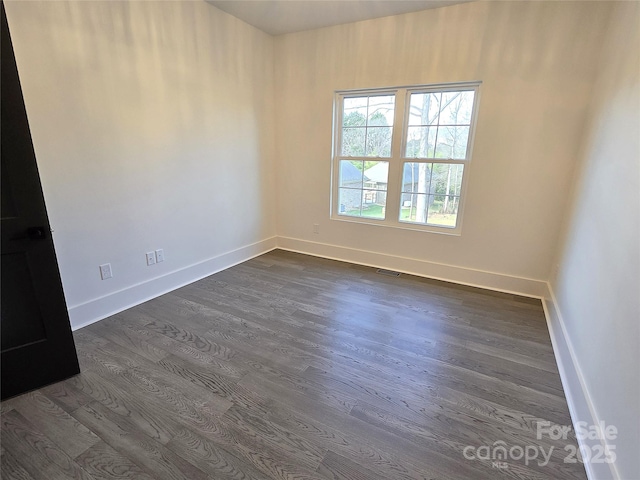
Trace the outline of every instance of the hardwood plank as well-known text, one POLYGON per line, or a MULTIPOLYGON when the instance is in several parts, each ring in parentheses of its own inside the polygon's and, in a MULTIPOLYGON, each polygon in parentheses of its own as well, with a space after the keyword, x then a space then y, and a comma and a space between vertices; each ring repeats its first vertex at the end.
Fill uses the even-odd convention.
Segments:
POLYGON ((154 478, 146 473, 126 456, 119 453, 103 441, 92 446, 75 460, 80 465, 97 480, 118 480, 122 479, 133 480, 154 480, 154 478))
POLYGON ((100 440, 95 434, 77 421, 49 398, 38 391, 34 391, 18 397, 15 404, 15 409, 23 415, 39 431, 47 436, 64 452, 73 459, 100 440))
POLYGON ((263 417, 253 415, 241 407, 233 407, 224 414, 223 419, 227 421, 244 432, 244 434, 258 438, 269 443, 276 448, 284 450, 295 459, 297 465, 303 465, 315 470, 322 460, 327 450, 290 431, 285 429, 263 417))
POLYGON ((138 434, 135 425, 126 418, 118 415, 97 402, 81 407, 73 413, 75 417, 94 431, 113 449, 122 455, 130 458, 147 472, 152 478, 161 479, 182 480, 186 478, 197 480, 202 480, 212 478, 193 465, 158 442, 148 437, 138 434))
POLYGON ((136 425, 137 431, 163 444, 168 443, 176 432, 176 427, 165 412, 159 415, 154 408, 157 404, 154 400, 137 395, 118 383, 116 379, 111 379, 90 371, 85 371, 73 378, 74 386, 85 393, 104 406, 119 414, 126 417, 136 425))
MULTIPOLYGON (((214 338, 208 334, 194 336, 192 332, 184 330, 168 323, 159 324, 154 321, 145 326, 152 330, 156 330, 160 333, 206 354, 210 351, 212 345, 216 345, 215 349, 222 349, 226 352, 231 352, 236 365, 241 365, 243 369, 252 368, 256 364, 261 364, 267 366, 273 366, 279 369, 299 374, 307 366, 283 357, 273 352, 274 345, 270 344, 262 334, 260 344, 246 342, 247 338, 243 336, 232 338, 229 334, 216 336, 214 338)), ((243 321, 246 326, 249 322, 243 321)))
POLYGON ((163 359, 171 353, 150 343, 143 337, 130 329, 120 327, 116 322, 100 322, 91 329, 93 333, 122 347, 153 362, 163 359))
POLYGON ((196 407, 192 405, 184 407, 163 401, 156 397, 146 396, 141 404, 136 395, 124 389, 116 377, 102 377, 92 372, 84 372, 77 380, 80 388, 86 388, 88 393, 95 396, 96 401, 116 414, 125 418, 131 427, 138 434, 148 437, 161 444, 167 444, 186 428, 207 434, 220 434, 221 430, 220 422, 216 417, 216 413, 202 405, 196 407))
MULTIPOLYGON (((130 315, 129 312, 123 312, 102 322, 113 322, 120 328, 126 330, 128 335, 137 336, 138 338, 188 362, 193 362, 213 369, 219 374, 229 378, 238 379, 242 378, 247 372, 237 367, 234 363, 194 348, 189 345, 157 332, 147 327, 150 322, 155 322, 155 318, 144 315, 130 315)), ((193 321, 200 316, 196 315, 191 317, 189 325, 193 332, 197 332, 199 330, 191 328, 195 325, 193 321)), ((207 331, 211 326, 207 325, 207 331)))
POLYGON ((330 479, 337 480, 387 480, 386 477, 378 475, 359 464, 350 460, 349 459, 331 451, 328 451, 325 457, 317 469, 317 472, 330 479))
POLYGON ((242 379, 239 385, 246 388, 252 392, 256 392, 264 398, 269 398, 277 400, 282 400, 282 396, 291 396, 297 394, 302 394, 306 397, 312 398, 316 401, 339 411, 344 414, 348 414, 353 407, 357 402, 354 398, 333 390, 329 391, 322 389, 320 385, 316 385, 303 379, 296 377, 291 377, 283 373, 271 372, 265 372, 262 374, 251 374, 242 379))
MULTIPOLYGON (((276 476, 272 478, 288 478, 287 475, 302 475, 302 478, 312 478, 311 470, 306 471, 285 455, 282 449, 270 447, 260 438, 248 435, 241 429, 234 428, 232 424, 223 422, 209 415, 207 411, 179 408, 172 404, 161 403, 157 398, 147 398, 144 405, 132 411, 130 409, 135 400, 109 380, 103 378, 101 382, 109 393, 110 399, 103 399, 101 403, 106 403, 110 409, 128 422, 130 430, 140 434, 145 433, 160 443, 156 433, 163 433, 173 447, 185 428, 206 436, 220 448, 231 448, 240 453, 245 461, 262 471, 287 473, 284 477, 276 476)), ((85 373, 80 376, 84 382, 90 374, 85 373)))
POLYGON ((204 337, 167 322, 152 321, 146 324, 145 327, 158 333, 169 337, 181 342, 191 345, 198 350, 213 356, 218 357, 224 360, 230 360, 238 354, 231 349, 211 341, 204 337))
POLYGON ((10 411, 14 409, 15 399, 16 397, 9 399, 0 402, 0 415, 1 415, 10 411))
POLYGON ((95 480, 66 454, 52 441, 40 432, 17 411, 13 410, 1 416, 3 447, 17 459, 29 459, 21 462, 22 467, 35 479, 58 480, 73 478, 83 480, 95 480))
POLYGON ((397 447, 397 443, 402 443, 400 439, 394 439, 390 442, 383 441, 391 437, 354 418, 345 417, 339 409, 333 408, 317 400, 315 396, 274 385, 269 390, 269 381, 263 380, 252 385, 260 391, 271 391, 276 401, 271 407, 268 418, 294 432, 313 440, 328 449, 359 461, 386 478, 420 478, 420 471, 424 474, 439 472, 439 478, 455 478, 438 469, 436 465, 438 458, 433 458, 427 450, 422 451, 419 459, 407 456, 397 447), (424 463, 426 458, 432 460, 428 465, 424 463), (419 466, 412 464, 417 462, 419 466))
POLYGON ((7 480, 33 480, 34 478, 24 468, 14 455, 4 449, 3 450, 0 456, 0 478, 7 480))
POLYGON ((68 413, 69 413, 93 400, 92 398, 73 386, 73 380, 66 380, 43 388, 41 392, 52 400, 68 413))
MULTIPOLYGON (((546 418, 557 423, 565 423, 569 421, 568 410, 561 397, 499 381, 483 375, 475 375, 460 371, 452 373, 431 372, 423 371, 415 374, 424 377, 423 384, 430 389, 447 389, 455 397, 460 391, 464 397, 474 399, 478 402, 486 402, 517 411, 528 412, 539 418, 546 418)), ((304 378, 362 400, 376 404, 388 402, 394 404, 399 408, 405 408, 415 411, 420 409, 409 407, 408 402, 418 406, 425 399, 404 386, 399 385, 395 392, 386 385, 378 383, 372 386, 361 377, 353 378, 341 374, 339 367, 331 370, 309 367, 303 374, 304 378), (397 395, 398 390, 403 395, 397 395)))
POLYGON ((261 414, 265 414, 267 410, 268 401, 256 395, 253 395, 241 386, 241 385, 229 382, 225 378, 196 365, 183 363, 183 361, 175 357, 169 357, 163 360, 158 364, 176 377, 189 381, 195 385, 211 392, 228 402, 231 405, 239 405, 251 411, 261 414))
POLYGON ((183 429, 177 436, 173 438, 168 446, 177 453, 204 471, 212 472, 215 478, 238 480, 258 480, 264 478, 265 474, 254 467, 251 463, 244 460, 236 454, 229 453, 232 447, 225 448, 189 429, 183 429))
POLYGON ((178 377, 169 375, 161 366, 165 360, 160 360, 160 363, 153 363, 135 355, 122 350, 118 345, 108 344, 86 349, 84 344, 78 344, 78 352, 81 363, 88 370, 95 369, 107 375, 114 374, 131 388, 159 397, 173 404, 180 406, 191 404, 198 406, 207 406, 221 413, 230 407, 232 403, 220 395, 213 395, 208 391, 178 377), (120 361, 123 365, 119 368, 113 367, 120 361))
MULTIPOLYGON (((492 445, 498 437, 511 446, 518 446, 524 449, 529 446, 549 452, 549 462, 548 466, 557 470, 566 470, 566 478, 582 478, 581 473, 573 468, 565 468, 564 460, 567 453, 563 448, 562 442, 547 441, 547 439, 534 439, 517 431, 511 431, 504 427, 495 432, 488 423, 478 424, 457 422, 448 418, 446 422, 446 428, 434 429, 434 423, 430 422, 426 425, 406 420, 388 412, 372 407, 355 406, 349 414, 379 427, 397 436, 408 440, 416 445, 425 447, 452 457, 460 457, 460 453, 466 446, 471 445, 477 448, 483 445, 492 445)), ((544 471, 538 473, 533 471, 539 470, 537 462, 533 461, 527 464, 522 460, 510 463, 510 473, 516 474, 515 478, 545 478, 544 471)), ((488 469, 493 468, 493 460, 478 459, 477 462, 483 464, 488 469)))

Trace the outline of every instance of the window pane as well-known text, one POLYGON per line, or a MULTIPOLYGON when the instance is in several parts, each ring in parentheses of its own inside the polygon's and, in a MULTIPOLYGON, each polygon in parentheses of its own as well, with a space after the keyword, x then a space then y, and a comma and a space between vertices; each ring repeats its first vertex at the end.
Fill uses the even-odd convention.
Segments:
POLYGON ((345 215, 381 219, 385 218, 389 163, 381 161, 349 161, 340 160, 339 214, 345 215), (365 168, 362 173, 359 168, 365 168), (351 183, 347 180, 351 178, 351 183))
POLYGON ((433 225, 437 226, 456 227, 458 209, 464 168, 463 164, 454 164, 406 162, 403 169, 403 191, 401 195, 401 203, 399 221, 406 222, 433 225))
POLYGON ((455 92, 425 93, 411 94, 410 101, 409 126, 407 132, 406 157, 425 158, 467 159, 467 148, 475 91, 457 91, 455 92))
POLYGON ((363 217, 381 219, 385 219, 386 199, 387 194, 386 190, 372 189, 358 190, 360 189, 339 188, 339 214, 348 216, 363 217))
POLYGON ((391 157, 391 146, 392 128, 394 119, 395 95, 377 95, 360 97, 344 98, 343 105, 343 119, 341 156, 348 156, 391 157))
POLYGON ((419 93, 419 94, 410 94, 410 106, 409 125, 421 125, 425 126, 430 125, 436 125, 438 122, 438 117, 440 106, 441 93, 419 93))
POLYGON ((431 187, 428 193, 432 194, 451 195, 459 195, 461 190, 463 171, 464 166, 460 164, 439 164, 435 163, 432 167, 432 174, 431 187))
POLYGON ((459 197, 442 195, 429 195, 428 215, 427 224, 432 225, 448 227, 456 227, 459 202, 459 197))
POLYGON ((473 106, 474 91, 462 91, 460 92, 443 92, 442 97, 442 109, 439 120, 439 125, 470 125, 473 106))
MULTIPOLYGON (((417 209, 420 197, 425 198, 427 195, 423 195, 408 193, 403 193, 401 196, 401 204, 399 220, 405 222, 417 223, 415 218, 418 216, 417 209)), ((424 199, 422 202, 423 206, 424 204, 424 199)), ((423 207, 422 211, 424 212, 424 207, 423 207)))
POLYGON ((408 137, 406 147, 406 157, 411 158, 434 158, 434 148, 436 139, 437 127, 427 127, 413 126, 408 128, 408 137))
POLYGON ((357 189, 339 188, 338 213, 342 215, 357 216, 361 216, 362 198, 362 190, 357 189))
POLYGON ((372 157, 390 157, 391 151, 392 127, 367 127, 366 148, 365 155, 372 157))
POLYGON ((463 127, 439 127, 437 135, 436 158, 466 159, 467 144, 469 135, 469 129, 468 125, 463 127))
POLYGON ((389 163, 382 161, 364 161, 365 167, 364 173, 365 181, 365 188, 387 190, 388 177, 389 163))
POLYGON ((365 148, 366 129, 363 127, 358 127, 354 128, 344 128, 342 136, 342 147, 341 154, 344 156, 364 156, 365 148))
POLYGON ((403 222, 449 227, 453 228, 456 226, 459 203, 459 197, 455 196, 416 194, 405 193, 402 197, 402 202, 399 220, 403 222))
POLYGON ((372 126, 392 126, 394 118, 395 96, 393 95, 387 95, 383 96, 373 96, 369 98, 368 118, 367 125, 372 126))
POLYGON ((401 203, 399 220, 403 222, 426 224, 427 201, 429 197, 427 194, 403 193, 401 197, 401 203))
POLYGON ((427 163, 414 163, 409 162, 404 163, 403 174, 403 183, 402 190, 403 192, 424 193, 429 193, 429 191, 431 180, 431 173, 432 165, 427 163))
POLYGON ((381 219, 385 219, 386 195, 386 191, 382 190, 363 190, 362 217, 374 218, 381 219))
POLYGON ((355 98, 345 98, 343 108, 343 127, 365 126, 367 118, 367 105, 368 97, 357 97, 355 98))
POLYGON ((363 179, 364 161, 356 161, 340 160, 339 179, 339 186, 342 187, 356 188, 360 189, 363 188, 363 179))

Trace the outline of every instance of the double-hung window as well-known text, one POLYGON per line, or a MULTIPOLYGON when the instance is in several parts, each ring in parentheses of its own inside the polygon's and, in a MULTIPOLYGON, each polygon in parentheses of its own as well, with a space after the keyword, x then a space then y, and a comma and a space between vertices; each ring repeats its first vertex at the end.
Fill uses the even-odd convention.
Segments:
POLYGON ((334 137, 332 207, 332 218, 337 219, 456 234, 460 232, 465 185, 465 168, 470 160, 478 97, 479 82, 443 85, 337 92, 334 125, 334 137))

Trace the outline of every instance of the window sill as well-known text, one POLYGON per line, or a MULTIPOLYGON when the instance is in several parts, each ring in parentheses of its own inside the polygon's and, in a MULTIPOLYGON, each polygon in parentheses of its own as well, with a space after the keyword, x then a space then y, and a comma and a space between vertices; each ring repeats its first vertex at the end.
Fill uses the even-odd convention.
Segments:
POLYGON ((358 217, 352 217, 334 214, 330 216, 330 220, 349 223, 369 225, 379 227, 413 231, 417 232, 438 234, 442 235, 460 237, 461 235, 461 225, 453 229, 451 228, 421 225, 399 222, 391 222, 387 220, 380 220, 358 217))

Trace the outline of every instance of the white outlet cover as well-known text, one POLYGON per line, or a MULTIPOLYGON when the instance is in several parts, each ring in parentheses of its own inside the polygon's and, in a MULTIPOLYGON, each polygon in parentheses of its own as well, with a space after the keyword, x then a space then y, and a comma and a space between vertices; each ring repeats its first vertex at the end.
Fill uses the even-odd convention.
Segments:
POLYGON ((146 254, 146 258, 147 264, 148 266, 152 265, 156 263, 155 253, 153 252, 147 252, 146 254))
POLYGON ((164 254, 163 249, 156 249, 155 252, 156 262, 159 263, 164 261, 164 254))
POLYGON ((100 267, 101 280, 105 280, 113 277, 110 263, 109 263, 98 266, 100 267))

